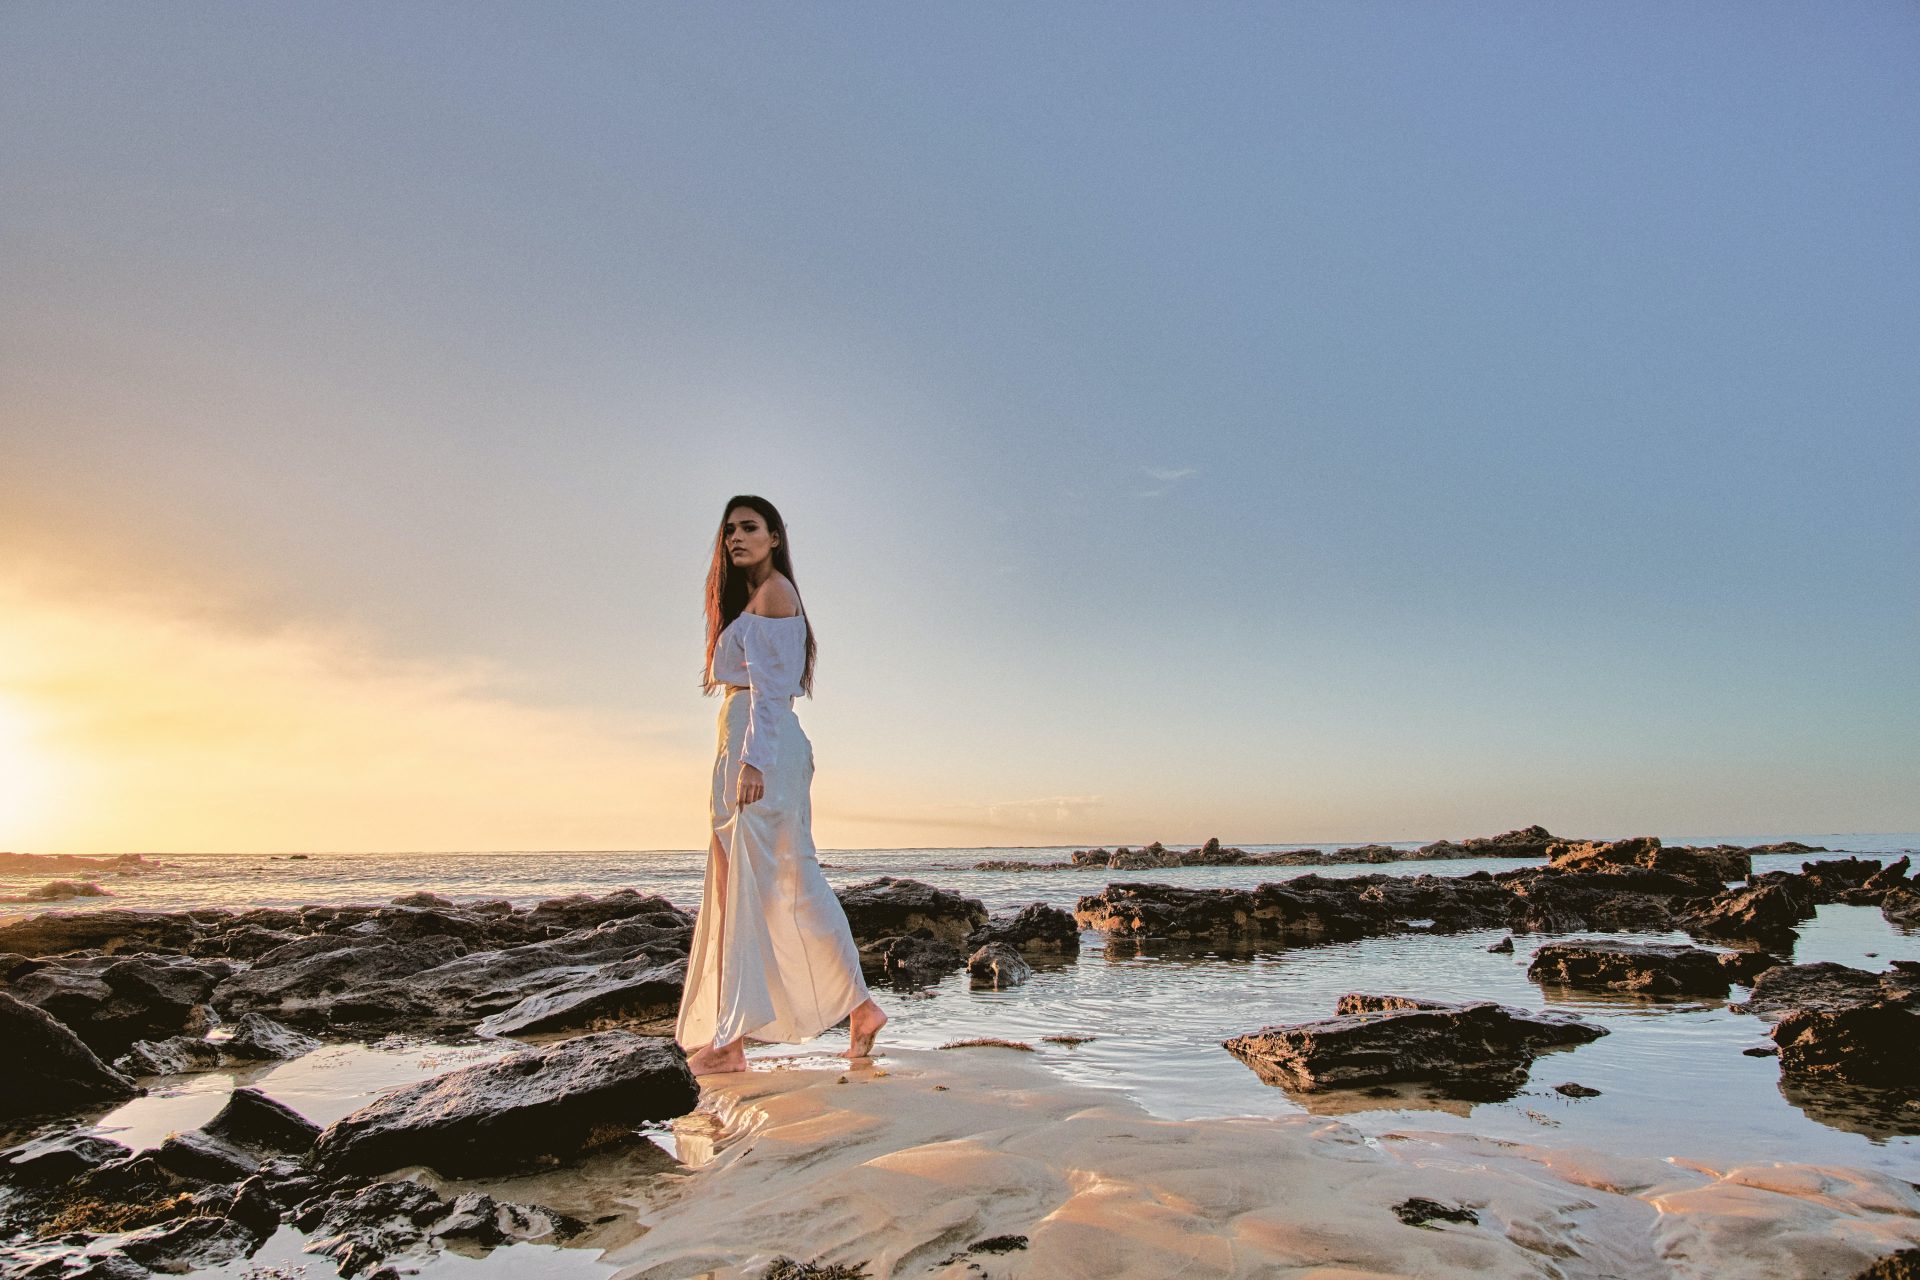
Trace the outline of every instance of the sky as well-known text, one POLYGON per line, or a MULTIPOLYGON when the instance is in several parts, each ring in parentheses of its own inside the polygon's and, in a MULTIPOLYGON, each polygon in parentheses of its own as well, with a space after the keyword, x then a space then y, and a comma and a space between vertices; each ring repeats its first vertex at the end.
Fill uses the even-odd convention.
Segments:
POLYGON ((815 746, 814 835, 823 848, 1357 841, 1482 836, 1537 821, 1564 835, 1782 834, 1920 830, 1920 10, 1907 3, 966 5, 46 3, 0 9, 0 850, 85 851, 703 848, 717 704, 699 697, 703 580, 727 496, 758 492, 781 507, 820 659, 800 717, 815 746))

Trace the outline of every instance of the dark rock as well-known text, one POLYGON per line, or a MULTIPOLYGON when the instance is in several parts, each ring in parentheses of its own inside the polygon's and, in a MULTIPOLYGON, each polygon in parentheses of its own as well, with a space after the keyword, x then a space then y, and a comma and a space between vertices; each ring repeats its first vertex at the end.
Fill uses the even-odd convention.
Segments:
POLYGON ((1519 933, 1563 933, 1596 930, 1613 932, 1664 931, 1671 928, 1676 905, 1687 900, 1684 895, 1697 888, 1691 882, 1641 868, 1618 868, 1602 873, 1569 872, 1555 867, 1517 869, 1491 877, 1496 886, 1514 895, 1503 924, 1519 933))
POLYGON ((1110 869, 1125 870, 1158 869, 1183 865, 1180 854, 1170 852, 1157 845, 1148 849, 1136 850, 1122 850, 1114 854, 1109 863, 1110 869))
POLYGON ((603 896, 575 895, 543 901, 525 913, 524 924, 535 938, 542 932, 555 936, 591 928, 612 921, 646 916, 657 927, 687 927, 692 919, 664 898, 654 895, 643 895, 631 889, 622 889, 603 896))
POLYGON ((1352 1010, 1321 1021, 1265 1028, 1223 1042, 1266 1082, 1306 1092, 1410 1080, 1428 1080, 1481 1090, 1518 1088, 1536 1054, 1551 1046, 1584 1043, 1606 1034, 1605 1029, 1568 1014, 1522 1011, 1487 1002, 1455 1004, 1390 997, 1344 997, 1340 1008, 1352 1010))
POLYGON ((1854 1276, 1851 1280, 1920 1280, 1920 1248, 1907 1248, 1880 1258, 1854 1276))
POLYGON ((1769 1044, 1762 1046, 1751 1046, 1740 1051, 1743 1056, 1756 1057, 1777 1057, 1779 1051, 1777 1046, 1769 1044))
POLYGON ((1904 1091, 1920 1096, 1920 1009, 1908 1002, 1883 1001, 1836 1010, 1795 1009, 1782 1016, 1769 1033, 1779 1047, 1782 1075, 1904 1091))
POLYGON ((519 1035, 565 1030, 597 1030, 648 1023, 673 1013, 681 998, 686 972, 684 959, 653 967, 644 956, 638 960, 618 963, 526 997, 511 1008, 482 1020, 477 1028, 482 1035, 519 1035))
POLYGON ((1911 1002, 1920 990, 1920 966, 1896 965, 1886 973, 1874 973, 1830 962, 1770 967, 1754 981, 1747 1001, 1731 1006, 1733 1011, 1775 1017, 1797 1009, 1833 1012, 1880 1001, 1911 1002))
POLYGON ((207 1069, 220 1065, 220 1051, 210 1042, 198 1036, 178 1036, 159 1041, 138 1041, 112 1063, 115 1069, 133 1077, 178 1074, 207 1069))
POLYGON ((1881 901, 1881 911, 1889 922, 1901 926, 1920 926, 1920 893, 1905 885, 1893 887, 1886 891, 1881 901))
POLYGON ((1026 954, 1077 955, 1080 945, 1080 931, 1072 914, 1039 901, 1020 908, 1017 913, 992 917, 968 937, 967 945, 976 948, 995 942, 1004 943, 1026 954))
POLYGON ((538 997, 556 992, 554 1018, 647 1017, 669 1002, 660 984, 681 981, 692 930, 683 915, 655 915, 618 918, 554 938, 460 956, 402 978, 384 979, 338 994, 329 1013, 334 1022, 362 1026, 391 1026, 445 1033, 472 1029, 476 1023, 521 1006, 528 1016, 539 1011, 538 997), (603 1006, 594 1008, 595 989, 602 983, 603 1006), (575 998, 585 1003, 570 1014, 567 1003, 575 998))
POLYGON ((1745 859, 1717 851, 1663 847, 1658 837, 1645 836, 1610 842, 1562 842, 1549 848, 1549 867, 1569 874, 1632 875, 1640 891, 1697 894, 1719 893, 1727 880, 1744 878, 1751 864, 1745 859))
POLYGON ((1867 887, 1884 868, 1879 859, 1844 858, 1806 862, 1795 879, 1816 904, 1839 903, 1876 906, 1884 895, 1884 890, 1872 890, 1867 887))
POLYGON ((1573 1098, 1580 1098, 1600 1096, 1602 1091, 1574 1082, 1565 1082, 1554 1086, 1554 1091, 1562 1095, 1573 1098))
POLYGON ((1302 877, 1285 885, 1265 884, 1253 890, 1185 888, 1153 883, 1113 883, 1099 893, 1079 898, 1074 916, 1080 925, 1123 938, 1192 940, 1259 940, 1291 943, 1350 940, 1386 930, 1393 923, 1387 911, 1378 904, 1361 904, 1351 891, 1322 891, 1316 877, 1302 877), (1301 889, 1301 881, 1316 880, 1316 885, 1301 889))
POLYGON ((0 991, 0 1043, 6 1043, 9 1061, 6 1088, 0 1090, 0 1119, 72 1108, 95 1102, 125 1099, 142 1092, 130 1079, 106 1065, 73 1031, 43 1010, 0 991))
POLYGON ((101 1165, 131 1156, 130 1149, 115 1141, 82 1133, 67 1133, 26 1143, 0 1154, 0 1184, 26 1188, 44 1188, 64 1184, 101 1165))
POLYGON ((1563 842, 1542 827, 1535 825, 1491 837, 1467 839, 1463 841, 1436 841, 1420 848, 1415 855, 1420 858, 1513 857, 1544 857, 1550 846, 1563 842))
POLYGON ((420 891, 396 897, 390 900, 390 905, 450 912, 456 910, 456 904, 443 896, 424 891, 420 891))
POLYGON ((418 1163, 448 1176, 481 1175, 578 1156, 585 1151, 635 1140, 639 1123, 683 1115, 698 1103, 698 1085, 671 1040, 642 1038, 620 1030, 584 1036, 464 1069, 390 1093, 329 1127, 320 1137, 313 1156, 322 1171, 377 1173, 418 1163))
POLYGON ((312 1236, 306 1250, 332 1259, 341 1277, 353 1277, 369 1271, 390 1256, 416 1248, 426 1239, 428 1226, 446 1215, 448 1204, 430 1188, 410 1179, 364 1185, 300 1207, 293 1217, 294 1224, 312 1236))
MULTIPOLYGON (((342 1009, 355 993, 374 984, 414 975, 466 954, 466 944, 445 936, 431 936, 402 944, 373 941, 285 960, 263 957, 256 967, 227 979, 214 992, 215 1005, 230 1016, 259 1011, 298 1027, 349 1026, 380 1022, 381 1005, 362 1003, 342 1009)), ((411 1012, 406 1001, 396 1001, 402 1019, 411 1012)))
POLYGON ((223 1060, 232 1062, 275 1061, 297 1058, 319 1047, 319 1041, 284 1026, 258 1013, 243 1014, 228 1030, 229 1035, 214 1042, 223 1060))
POLYGON ((913 988, 934 985, 948 973, 967 966, 966 953, 949 942, 929 937, 906 936, 881 938, 862 946, 860 953, 863 969, 881 973, 899 987, 913 988))
POLYGON ((221 1110, 203 1128, 204 1133, 256 1155, 272 1153, 301 1157, 311 1149, 319 1135, 321 1128, 300 1114, 256 1089, 248 1087, 235 1090, 221 1110))
POLYGON ((181 914, 110 909, 69 912, 49 912, 0 926, 0 950, 32 957, 48 956, 90 950, 111 954, 122 952, 178 952, 193 942, 199 933, 189 918, 181 914))
POLYGON ((113 1063, 115 1068, 131 1076, 176 1074, 207 1069, 225 1064, 277 1060, 297 1057, 318 1047, 320 1042, 251 1012, 241 1017, 224 1038, 210 1039, 197 1036, 179 1036, 160 1041, 138 1041, 113 1063))
POLYGON ((23 956, 16 953, 0 953, 0 984, 8 984, 20 977, 46 966, 46 962, 23 956))
POLYGON ((563 1240, 583 1229, 584 1224, 547 1208, 499 1201, 481 1192, 465 1193, 449 1204, 430 1188, 410 1179, 352 1187, 302 1204, 294 1213, 294 1225, 314 1235, 309 1250, 333 1259, 342 1277, 355 1277, 379 1266, 386 1258, 450 1240, 484 1249, 524 1240, 563 1240))
POLYGON ((1489 946, 1486 950, 1491 953, 1511 954, 1515 951, 1514 938, 1510 935, 1489 946))
POLYGON ((226 968, 213 969, 194 961, 133 957, 90 968, 51 964, 12 984, 13 995, 43 1008, 69 1026, 101 1057, 110 1059, 128 1051, 135 1042, 203 1028, 208 1020, 204 1003, 226 968))
POLYGON ((1528 977, 1538 983, 1656 995, 1725 996, 1736 976, 1736 968, 1716 952, 1688 945, 1581 940, 1544 944, 1535 953, 1528 970, 1528 977))
POLYGON ((259 1171, 259 1160, 224 1141, 203 1131, 171 1134, 152 1154, 154 1160, 163 1168, 187 1181, 209 1183, 232 1183, 248 1177, 259 1171))
POLYGON ((1868 878, 1863 887, 1870 892, 1883 895, 1886 891, 1894 888, 1907 886, 1911 860, 1908 855, 1902 855, 1899 859, 1883 868, 1868 878))
POLYGON ((1449 1206, 1423 1197, 1413 1197, 1394 1206, 1393 1211, 1400 1221, 1411 1226, 1434 1229, 1430 1224, 1437 1221, 1471 1224, 1477 1224, 1479 1220, 1476 1211, 1466 1206, 1449 1206))
POLYGON ((1680 922, 1687 931, 1698 936, 1747 939, 1771 943, 1789 943, 1797 937, 1796 925, 1814 915, 1815 905, 1805 893, 1777 881, 1758 884, 1745 889, 1725 891, 1700 907, 1684 915, 1680 922))
POLYGON ((915 880, 885 876, 836 891, 855 940, 863 944, 885 937, 920 935, 935 938, 960 947, 971 932, 987 923, 987 913, 981 901, 937 888, 915 880))
POLYGON ((973 985, 1001 989, 1025 982, 1032 976, 1033 970, 1015 949, 1004 943, 996 942, 980 947, 967 962, 973 985))
POLYGON ((1796 841, 1783 841, 1766 844, 1751 846, 1747 851, 1752 854, 1771 854, 1827 852, 1826 847, 1809 845, 1796 841))
POLYGON ((155 1271, 178 1274, 212 1267, 252 1253, 259 1245, 261 1236, 240 1223, 219 1217, 192 1217, 146 1228, 126 1237, 118 1245, 119 1251, 141 1265, 155 1271))

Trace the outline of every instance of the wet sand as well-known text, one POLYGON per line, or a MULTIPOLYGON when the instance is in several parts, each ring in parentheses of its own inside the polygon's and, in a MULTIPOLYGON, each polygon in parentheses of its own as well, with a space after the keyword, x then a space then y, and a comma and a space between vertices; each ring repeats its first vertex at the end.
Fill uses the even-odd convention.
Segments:
POLYGON ((1103 1278, 1122 1276, 1477 1277, 1850 1277, 1878 1256, 1920 1243, 1920 1190, 1880 1173, 1789 1163, 1707 1164, 1535 1147, 1463 1134, 1397 1131, 1372 1139, 1340 1121, 1306 1115, 1160 1120, 1120 1094, 1062 1081, 1027 1054, 1005 1048, 889 1051, 871 1067, 843 1069, 827 1056, 756 1057, 751 1072, 705 1078, 701 1108, 673 1126, 684 1171, 656 1180, 640 1207, 647 1234, 606 1254, 621 1280, 754 1276, 776 1257, 863 1264, 875 1280, 893 1276, 1103 1278), (1403 1223, 1394 1208, 1415 1197, 1473 1210, 1477 1222, 1403 1223), (968 1251, 971 1244, 999 1236, 1024 1236, 1025 1248, 968 1251))

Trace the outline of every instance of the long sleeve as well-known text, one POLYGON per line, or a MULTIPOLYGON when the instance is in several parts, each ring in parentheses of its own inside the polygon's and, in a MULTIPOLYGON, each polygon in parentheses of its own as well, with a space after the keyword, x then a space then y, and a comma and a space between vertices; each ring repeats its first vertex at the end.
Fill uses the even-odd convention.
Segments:
POLYGON ((749 692, 749 718, 742 748, 741 761, 767 772, 778 758, 784 727, 793 720, 792 700, 799 692, 805 661, 806 624, 802 615, 786 618, 767 618, 756 615, 741 615, 752 619, 742 633, 749 692))

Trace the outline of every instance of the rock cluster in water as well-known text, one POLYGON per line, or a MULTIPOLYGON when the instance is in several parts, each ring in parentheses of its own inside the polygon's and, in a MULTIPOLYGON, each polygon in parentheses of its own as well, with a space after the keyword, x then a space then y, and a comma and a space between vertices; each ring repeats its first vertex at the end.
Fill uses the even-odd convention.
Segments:
MULTIPOLYGON (((976 863, 972 869, 987 871, 1071 870, 1145 870, 1193 866, 1323 866, 1479 858, 1545 858, 1562 849, 1579 846, 1598 847, 1593 842, 1568 840, 1554 835, 1537 824, 1489 837, 1436 841, 1410 851, 1383 844, 1352 846, 1332 851, 1301 849, 1256 853, 1226 846, 1213 837, 1197 848, 1174 850, 1157 841, 1138 849, 1123 846, 1113 850, 1098 848, 1073 851, 1066 861, 986 860, 976 863)), ((1751 854, 1823 852, 1820 848, 1791 841, 1743 848, 1722 845, 1722 851, 1751 854)))
MULTIPOLYGON (((144 1078, 301 1055, 325 1040, 385 1033, 571 1036, 389 1093, 322 1133, 266 1098, 242 1089, 217 1121, 143 1154, 76 1132, 0 1154, 0 1233, 62 1239, 78 1248, 107 1233, 133 1232, 88 1264, 103 1275, 198 1268, 250 1253, 283 1219, 319 1236, 314 1246, 351 1276, 391 1253, 451 1239, 484 1245, 565 1234, 576 1226, 549 1210, 465 1196, 448 1203, 423 1184, 374 1182, 389 1171, 423 1164, 448 1177, 477 1176, 561 1161, 637 1139, 637 1125, 691 1110, 698 1093, 679 1047, 661 1036, 678 1010, 694 919, 663 899, 627 890, 601 896, 573 895, 519 910, 504 901, 461 905, 433 894, 411 894, 383 906, 323 906, 232 911, 51 913, 0 926, 0 1036, 9 1046, 8 1088, 0 1091, 0 1121, 106 1105, 138 1094, 144 1078)), ((1021 956, 1071 956, 1080 939, 1071 915, 1039 903, 991 920, 979 902, 910 879, 881 878, 840 894, 863 953, 918 958, 928 980, 966 966, 972 952, 997 986, 1021 981, 1021 956)))
POLYGON ((1569 1013, 1521 1011, 1491 1002, 1452 1003, 1393 996, 1351 994, 1340 998, 1332 1018, 1303 1023, 1271 1026, 1223 1041, 1223 1046, 1247 1063, 1265 1081, 1304 1092, 1414 1081, 1441 1084, 1457 1095, 1490 1098, 1511 1096, 1524 1083, 1534 1057, 1547 1048, 1588 1042, 1606 1034, 1605 1029, 1569 1013))
MULTIPOLYGON (((84 1244, 114 1232, 96 1264, 99 1276, 204 1266, 247 1253, 284 1220, 298 1224, 349 1275, 372 1269, 383 1256, 453 1239, 482 1244, 564 1237, 579 1226, 550 1210, 378 1179, 415 1164, 457 1177, 559 1161, 637 1137, 640 1123, 685 1112, 696 1096, 678 1047, 661 1037, 677 1008, 694 920, 661 898, 626 892, 555 899, 527 909, 414 894, 387 905, 160 913, 112 909, 44 915, 0 926, 0 1031, 11 1061, 0 1119, 107 1105, 137 1093, 146 1077, 303 1054, 322 1040, 389 1032, 569 1037, 391 1093, 321 1133, 284 1107, 243 1089, 217 1120, 141 1154, 78 1130, 0 1152, 0 1230, 84 1244)), ((1489 875, 1329 878, 1310 874, 1244 891, 1123 882, 1080 898, 1072 914, 1040 902, 991 916, 980 900, 891 876, 839 891, 866 968, 910 986, 966 969, 975 985, 1005 989, 1077 954, 1083 927, 1117 940, 1290 945, 1420 930, 1504 929, 1513 934, 1682 930, 1727 949, 1586 939, 1540 947, 1529 973, 1537 982, 1659 995, 1723 996, 1732 982, 1752 986, 1744 1009, 1770 1021, 1786 1087, 1863 1087, 1919 1098, 1912 1046, 1920 1042, 1920 966, 1897 965, 1888 973, 1785 963, 1799 926, 1824 902, 1876 906, 1895 922, 1920 922, 1908 864, 1845 857, 1748 878, 1754 847, 1673 848, 1651 837, 1604 843, 1561 841, 1534 827, 1486 841, 1430 846, 1434 858, 1502 854, 1537 843, 1543 864, 1489 875)), ((1603 1033, 1579 1018, 1399 997, 1350 997, 1321 1022, 1262 1028, 1226 1043, 1266 1078, 1304 1091, 1408 1079, 1497 1093, 1523 1078, 1535 1052, 1603 1033)), ((1226 864, 1239 852, 1210 846, 1197 852, 1226 864)))

